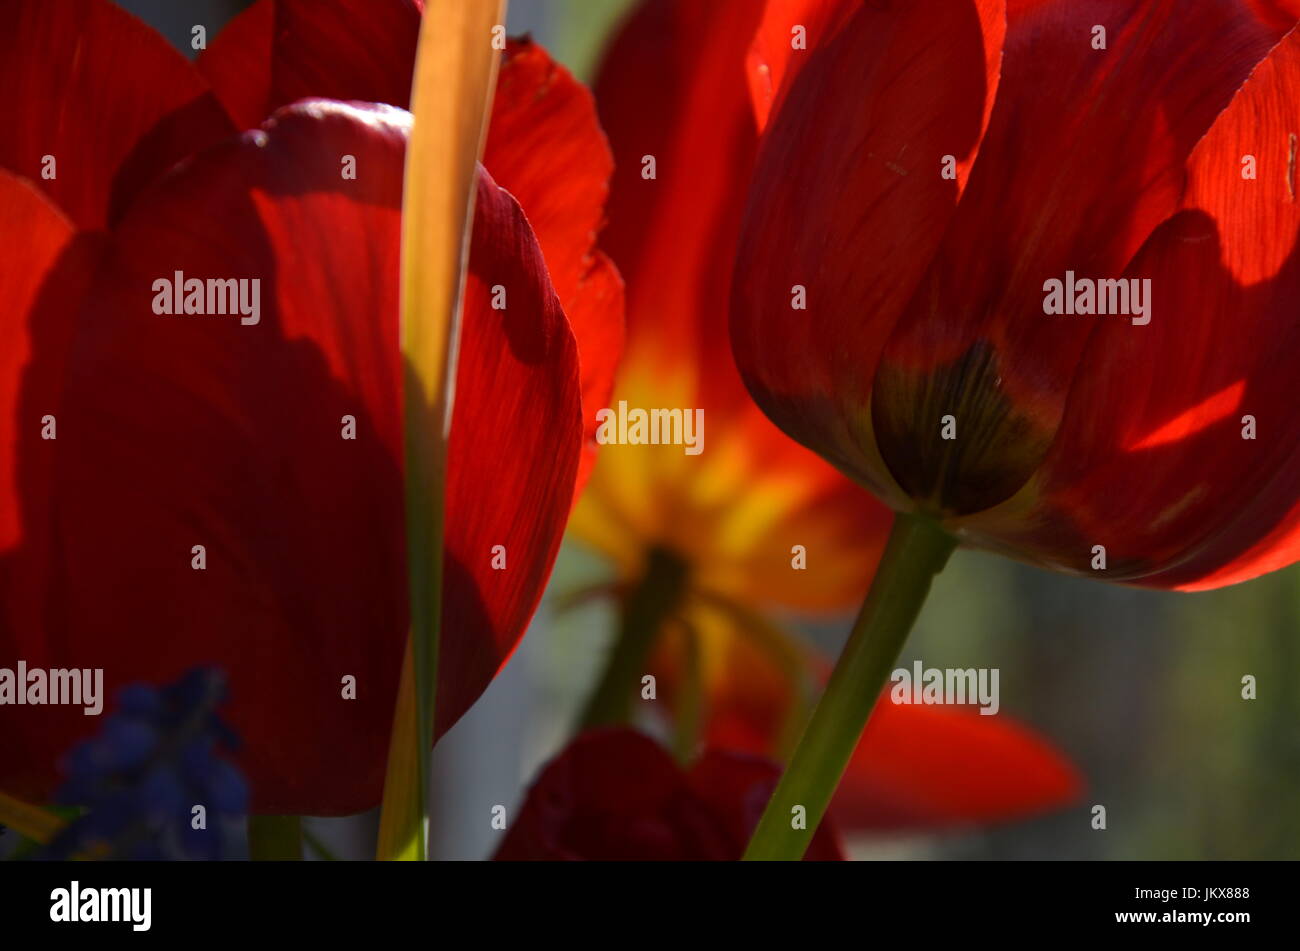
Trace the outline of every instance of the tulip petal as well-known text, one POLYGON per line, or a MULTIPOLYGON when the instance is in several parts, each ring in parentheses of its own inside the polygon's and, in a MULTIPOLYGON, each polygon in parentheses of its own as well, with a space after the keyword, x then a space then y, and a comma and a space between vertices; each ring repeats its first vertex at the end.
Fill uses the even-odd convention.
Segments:
POLYGON ((196 67, 206 77, 224 107, 240 128, 255 128, 276 109, 307 97, 382 103, 408 108, 422 6, 419 0, 281 0, 260 0, 230 21, 197 60, 196 67))
POLYGON ((624 281, 612 260, 600 250, 591 255, 591 268, 580 278, 576 291, 565 303, 565 310, 579 346, 583 429, 583 451, 574 490, 576 500, 584 490, 597 459, 596 432, 599 426, 595 413, 608 405, 624 346, 624 281))
MULTIPOLYGON (((527 39, 509 42, 500 71, 483 162, 495 179, 523 205, 546 258, 551 278, 580 345, 581 358, 587 441, 577 493, 595 461, 595 409, 606 404, 622 347, 622 281, 611 261, 595 249, 612 163, 589 93, 540 46, 527 39)), ((241 123, 252 127, 273 109, 305 96, 380 102, 406 107, 422 4, 409 0, 349 0, 324 6, 307 0, 262 0, 233 20, 197 62, 228 110, 241 123)))
MULTIPOLYGON (((61 405, 56 480, 58 554, 49 588, 28 594, 43 622, 14 631, 18 656, 47 656, 51 666, 104 667, 106 690, 134 681, 163 682, 198 664, 223 668, 229 678, 232 726, 246 739, 239 763, 251 780, 254 811, 333 815, 367 809, 378 802, 407 621, 397 317, 399 211, 408 113, 385 107, 307 101, 278 114, 261 130, 204 153, 142 197, 123 221, 74 346, 61 405), (153 283, 178 271, 188 278, 260 279, 260 318, 156 315, 153 283), (357 178, 339 175, 343 154, 357 157, 357 178)), ((580 440, 576 350, 518 204, 485 177, 480 184, 468 282, 447 490, 446 577, 438 724, 445 730, 482 690, 519 638, 548 574, 572 494, 580 440), (509 311, 490 309, 491 285, 511 287, 509 311), (507 545, 508 570, 491 571, 492 544, 507 545)), ((89 729, 79 709, 27 707, 23 715, 41 735, 44 761, 89 729)))
MULTIPOLYGON (((737 860, 780 772, 773 764, 724 752, 708 752, 686 773, 651 739, 629 728, 591 730, 579 736, 542 770, 529 792, 495 856, 496 860, 598 860, 602 861, 737 860)), ((808 859, 843 859, 830 823, 824 823, 808 853, 808 859)))
MULTIPOLYGON (((16 634, 21 629, 38 629, 39 609, 30 594, 45 589, 47 565, 54 551, 49 531, 51 474, 60 435, 69 435, 59 407, 63 375, 78 308, 97 262, 100 242, 89 236, 78 237, 74 226, 34 184, 0 170, 0 252, 7 263, 0 275, 0 338, 5 344, 0 349, 0 656, 7 667, 18 659, 40 667, 46 657, 42 644, 29 644, 24 652, 16 634), (39 365, 32 364, 36 352, 49 357, 39 365)), ((17 717, 13 707, 5 706, 6 727, 0 730, 0 757, 6 789, 25 798, 35 798, 48 780, 48 751, 43 738, 9 726, 17 717)))
POLYGON ((87 229, 100 228, 116 220, 139 190, 184 156, 222 140, 234 131, 211 92, 189 63, 158 34, 108 0, 22 0, 5 11, 5 28, 0 33, 0 119, 0 166, 38 183, 76 226, 87 229))
POLYGON ((1300 2, 1296 0, 1245 0, 1247 6, 1254 15, 1280 36, 1290 31, 1300 19, 1300 2))
MULTIPOLYGON (((666 389, 671 389, 684 351, 709 353, 722 371, 728 346, 725 318, 734 247, 743 208, 743 191, 755 156, 756 132, 744 85, 744 60, 761 8, 748 0, 697 3, 690 0, 642 3, 615 37, 606 52, 595 87, 602 122, 616 158, 603 244, 628 283, 629 363, 647 357, 666 389)), ((727 403, 750 402, 730 380, 721 384, 727 398, 710 401, 718 411, 727 403)), ((699 372, 702 381, 714 376, 699 372)))
POLYGON ((786 81, 778 110, 768 123, 753 177, 732 290, 732 344, 745 381, 758 403, 781 428, 887 498, 894 488, 874 460, 869 407, 871 381, 885 338, 905 307, 943 237, 980 146, 999 81, 1004 12, 1001 0, 921 0, 909 4, 860 5, 837 31, 810 35, 806 65, 786 81), (951 161, 952 177, 944 177, 947 156, 951 161))
MULTIPOLYGON (((8 263, 0 275, 0 298, 7 303, 1 314, 0 338, 5 342, 0 351, 0 554, 14 548, 23 536, 21 489, 17 461, 20 450, 33 451, 37 444, 30 438, 40 433, 43 417, 54 408, 53 393, 46 392, 36 399, 24 398, 24 371, 37 345, 36 338, 53 334, 64 339, 58 349, 63 352, 71 326, 34 325, 28 317, 34 310, 46 279, 56 268, 74 238, 75 228, 33 184, 0 170, 0 252, 8 263)), ((52 290, 67 286, 62 280, 52 290)))
POLYGON ((851 18, 859 4, 851 0, 767 0, 761 21, 755 33, 748 53, 746 65, 751 98, 758 127, 765 129, 779 94, 791 86, 798 72, 809 60, 809 36, 814 48, 830 45, 836 34, 851 18))
POLYGON ((1059 434, 1042 471, 1023 497, 1031 512, 1024 535, 999 531, 1005 521, 997 510, 971 524, 975 537, 995 535, 1050 563, 1089 572, 1093 545, 1106 546, 1108 563, 1103 577, 1159 587, 1207 588, 1242 581, 1300 558, 1300 436, 1292 418, 1297 392, 1294 357, 1300 342, 1294 311, 1300 292, 1300 206, 1296 198, 1300 84, 1300 36, 1293 32, 1261 64, 1194 150, 1189 163, 1183 209, 1153 236, 1127 273, 1151 281, 1151 323, 1141 327, 1113 321, 1096 329, 1084 353, 1059 434))
POLYGON ((999 504, 1019 490, 1043 461, 1058 427, 1080 355, 1103 318, 1050 315, 1047 310, 1047 281, 1068 282, 1067 271, 1089 280, 1118 278, 1154 229, 1180 206, 1187 155, 1278 37, 1275 31, 1245 12, 1239 0, 1209 0, 1188 6, 1169 0, 1061 3, 1025 0, 1009 4, 1006 49, 998 99, 970 181, 939 252, 888 342, 874 381, 873 423, 881 455, 907 494, 943 514, 967 514, 999 504), (939 438, 941 419, 950 413, 956 421, 956 439, 939 438))
POLYGON ((1080 778, 1071 764, 1036 735, 1009 718, 927 706, 897 705, 884 698, 877 705, 832 803, 832 813, 843 828, 876 831, 927 828, 1000 821, 1027 816, 1068 804, 1081 790, 1080 778))
POLYGON ((705 808, 686 792, 683 775, 671 756, 650 739, 632 730, 616 728, 590 731, 580 736, 541 770, 494 858, 505 861, 536 860, 671 860, 728 858, 725 839, 705 808))
POLYGON ((483 161, 497 182, 520 202, 543 251, 553 285, 568 316, 579 345, 587 451, 584 455, 585 471, 595 462, 596 409, 607 406, 623 344, 623 284, 613 263, 595 249, 596 236, 602 227, 613 159, 598 121, 592 95, 538 45, 526 39, 509 42, 499 74, 483 161))
POLYGON ((581 394, 577 343, 548 279, 542 253, 518 204, 483 172, 464 305, 465 321, 460 351, 447 492, 443 628, 437 715, 438 734, 450 728, 477 698, 510 655, 537 606, 558 550, 570 508, 582 446, 581 394), (491 309, 495 285, 508 286, 514 295, 506 313, 491 309), (495 546, 503 545, 507 566, 501 571, 492 567, 495 546))

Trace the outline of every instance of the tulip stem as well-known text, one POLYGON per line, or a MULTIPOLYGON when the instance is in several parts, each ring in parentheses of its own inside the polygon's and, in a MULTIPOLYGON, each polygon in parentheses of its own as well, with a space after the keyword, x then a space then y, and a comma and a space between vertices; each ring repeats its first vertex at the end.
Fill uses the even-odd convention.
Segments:
POLYGON ((678 608, 684 589, 687 567, 678 556, 664 549, 651 549, 642 579, 623 602, 620 630, 608 658, 605 669, 579 720, 579 730, 626 724, 631 718, 633 697, 645 671, 650 652, 665 623, 678 608))
POLYGON ((703 719, 702 647, 698 632, 688 625, 684 633, 684 652, 683 669, 674 712, 673 751, 679 762, 685 766, 691 762, 700 739, 703 719))
POLYGON ((929 518, 899 513, 895 520, 871 588, 833 673, 760 820, 744 856, 744 860, 798 860, 804 855, 860 738, 881 691, 928 594, 934 577, 942 570, 955 546, 955 540, 929 518))
POLYGON ((248 819, 249 858, 255 861, 297 861, 302 859, 302 829, 301 818, 295 815, 275 816, 253 815, 248 819))

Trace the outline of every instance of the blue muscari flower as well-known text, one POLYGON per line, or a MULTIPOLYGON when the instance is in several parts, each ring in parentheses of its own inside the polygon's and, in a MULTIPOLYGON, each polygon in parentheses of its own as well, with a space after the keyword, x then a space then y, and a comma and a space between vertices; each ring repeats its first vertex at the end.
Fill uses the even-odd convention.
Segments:
POLYGON ((75 856, 148 860, 171 859, 215 859, 227 856, 226 835, 231 819, 246 813, 249 797, 247 785, 239 770, 217 753, 237 748, 237 737, 215 712, 225 696, 224 676, 214 669, 194 669, 172 684, 160 688, 143 684, 127 686, 118 693, 116 708, 103 724, 99 733, 75 747, 64 760, 67 778, 57 797, 59 802, 84 807, 84 813, 65 828, 43 853, 43 858, 62 859, 75 856), (194 829, 193 806, 206 809, 206 828, 194 829))

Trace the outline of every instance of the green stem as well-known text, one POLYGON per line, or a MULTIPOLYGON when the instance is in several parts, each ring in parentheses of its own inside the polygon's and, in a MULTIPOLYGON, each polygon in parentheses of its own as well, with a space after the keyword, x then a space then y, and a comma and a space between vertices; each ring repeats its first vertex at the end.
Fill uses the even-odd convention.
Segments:
POLYGON ((674 712, 673 753, 684 766, 692 761, 701 736, 704 717, 704 698, 702 646, 698 632, 690 624, 684 624, 683 636, 684 644, 683 673, 677 692, 677 704, 674 712))
POLYGON ((255 815, 249 817, 248 834, 250 859, 257 861, 297 861, 302 859, 302 833, 301 818, 295 815, 277 816, 265 816, 255 815))
POLYGON ((941 571, 955 546, 955 540, 930 519, 899 513, 895 521, 870 590, 834 672, 755 831, 744 856, 745 860, 796 860, 801 859, 822 818, 892 668, 930 590, 932 579, 941 571), (800 806, 805 810, 803 824, 793 821, 800 806))
POLYGON ((619 635, 608 658, 604 672, 579 721, 579 730, 602 726, 626 724, 631 718, 632 699, 644 673, 650 651, 664 624, 680 604, 686 581, 686 565, 680 558, 667 550, 655 548, 650 551, 644 577, 624 602, 619 635))

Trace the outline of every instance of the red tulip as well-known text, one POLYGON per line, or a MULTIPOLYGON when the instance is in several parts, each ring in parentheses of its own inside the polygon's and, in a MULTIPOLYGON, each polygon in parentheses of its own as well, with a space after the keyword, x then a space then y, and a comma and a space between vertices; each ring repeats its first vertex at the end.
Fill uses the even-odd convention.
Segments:
MULTIPOLYGON (((596 82, 597 98, 616 158, 605 244, 628 279, 628 350, 614 394, 634 407, 699 407, 706 421, 704 451, 691 457, 678 445, 607 445, 570 525, 575 536, 611 560, 625 598, 667 556, 682 571, 679 596, 664 618, 644 667, 658 678, 657 711, 672 711, 686 732, 696 717, 704 745, 779 760, 785 758, 824 679, 823 662, 770 618, 792 612, 842 612, 853 608, 870 583, 890 519, 888 511, 839 472, 778 430, 751 400, 729 355, 725 313, 734 249, 758 137, 744 74, 745 57, 762 8, 748 0, 644 2, 614 38, 596 82), (642 177, 645 155, 656 158, 655 178, 642 177)), ((878 706, 834 809, 842 827, 875 830, 1004 820, 1059 806, 1078 793, 1079 779, 1067 760, 1036 736, 1010 719, 887 704, 878 706)))
MULTIPOLYGON (((784 0, 770 3, 754 44, 752 86, 765 129, 751 184, 732 287, 732 341, 739 368, 756 400, 779 426, 899 510, 935 517, 960 540, 1051 567, 1151 587, 1209 588, 1254 577, 1300 558, 1300 429, 1294 423, 1300 211, 1295 194, 1300 47, 1294 3, 1022 0, 940 0, 888 5, 784 0), (1122 316, 1053 315, 1052 284, 1073 279, 1123 281, 1134 296, 1122 316), (807 50, 789 48, 797 24, 807 25, 807 50), (806 309, 791 308, 795 286, 802 288, 806 309)), ((1126 309, 1118 285, 1109 285, 1107 310, 1126 309)))
MULTIPOLYGON (((497 85, 483 162, 495 179, 521 203, 545 256, 551 280, 582 348, 581 382, 584 407, 605 405, 622 348, 623 281, 607 256, 593 246, 601 226, 613 159, 595 115, 591 94, 537 45, 526 39, 508 42, 497 85)), ((273 110, 307 96, 407 106, 423 0, 261 0, 230 22, 195 65, 240 127, 254 127, 273 110)), ((585 442, 577 487, 580 491, 595 459, 595 413, 583 411, 585 442)))
MULTIPOLYGON (((230 686, 229 720, 245 741, 241 760, 257 812, 353 813, 378 803, 407 624, 397 312, 398 241, 404 146, 410 119, 400 107, 409 87, 417 10, 407 2, 317 4, 265 0, 231 23, 243 46, 217 38, 197 71, 140 23, 103 0, 20 3, 0 39, 0 123, 0 245, 9 264, 0 279, 7 306, 0 319, 0 663, 21 658, 34 667, 103 667, 107 691, 133 681, 163 682, 196 665, 224 667, 230 686), (260 318, 156 315, 154 280, 187 277, 260 279, 260 318), (41 177, 45 154, 57 162, 57 177, 41 177)), ((579 234, 553 228, 538 241, 518 202, 485 171, 478 186, 450 450, 438 732, 446 731, 479 695, 518 641, 547 579, 573 495, 582 449, 581 392, 598 392, 617 351, 620 293, 617 275, 592 249, 594 226, 579 234), (495 284, 508 287, 508 310, 489 306, 495 284), (492 570, 494 545, 506 546, 506 570, 492 570), (561 304, 582 316, 571 328, 561 304)), ((535 46, 512 49, 495 118, 514 131, 490 149, 488 168, 540 209, 571 199, 579 181, 600 196, 610 161, 588 97, 535 46), (566 176, 550 176, 552 133, 563 143, 566 176)), ((44 796, 55 782, 55 755, 95 728, 78 707, 3 707, 0 785, 17 795, 44 796)))
MULTIPOLYGON (((760 759, 722 751, 706 751, 688 770, 682 770, 669 754, 644 735, 626 728, 611 728, 584 732, 541 771, 494 857, 498 860, 658 860, 737 861, 779 774, 779 768, 760 759)), ((822 823, 805 858, 812 860, 840 860, 844 858, 830 823, 822 823)))

